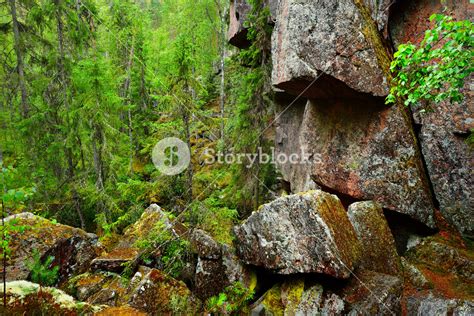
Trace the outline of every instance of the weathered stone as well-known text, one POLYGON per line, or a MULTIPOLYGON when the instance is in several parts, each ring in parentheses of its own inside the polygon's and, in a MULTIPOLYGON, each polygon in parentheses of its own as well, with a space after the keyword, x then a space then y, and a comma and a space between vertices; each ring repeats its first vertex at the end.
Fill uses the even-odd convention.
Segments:
POLYGON ((348 278, 351 270, 356 266, 360 258, 360 245, 353 228, 340 201, 336 196, 320 191, 310 191, 308 192, 282 197, 270 203, 264 205, 250 216, 243 224, 235 227, 237 254, 245 263, 263 267, 274 271, 279 274, 308 273, 314 272, 327 274, 339 278, 348 278))
POLYGON ((400 272, 400 258, 397 253, 395 242, 380 205, 370 201, 364 202, 357 202, 350 205, 348 209, 348 216, 362 245, 362 256, 360 266, 361 268, 391 275, 398 275, 400 272))
POLYGON ((429 296, 427 297, 409 297, 407 300, 407 316, 419 316, 417 315, 426 316, 436 315, 439 316, 446 316, 450 315, 461 316, 470 316, 474 314, 474 301, 466 301, 462 300, 450 299, 429 296))
POLYGON ((200 258, 209 259, 219 259, 221 256, 221 246, 210 236, 202 230, 198 229, 194 229, 192 232, 190 237, 191 247, 194 252, 197 253, 200 258))
POLYGON ((104 272, 100 272, 92 273, 88 272, 77 276, 69 280, 66 286, 63 286, 65 291, 69 294, 72 295, 81 301, 85 301, 94 294, 98 292, 102 289, 104 284, 112 279, 115 275, 108 273, 104 272))
POLYGON ((199 299, 195 298, 183 282, 174 279, 170 277, 158 270, 152 269, 143 279, 134 290, 130 292, 128 303, 131 306, 149 313, 156 314, 172 313, 173 314, 185 314, 194 313, 199 310, 200 306, 199 299))
MULTIPOLYGON (((406 214, 432 228, 435 226, 433 215, 434 208, 429 188, 413 137, 401 110, 395 107, 389 108, 384 107, 383 100, 372 99, 365 102, 354 100, 318 100, 308 101, 304 109, 294 110, 282 114, 278 120, 283 123, 277 129, 276 154, 296 154, 309 158, 304 164, 291 167, 283 166, 285 179, 289 182, 296 177, 305 179, 310 178, 319 186, 332 192, 337 192, 354 200, 373 200, 379 202, 384 208, 406 214), (292 134, 292 138, 280 137, 287 132, 292 134), (301 115, 299 119, 286 117, 295 114, 301 115), (291 130, 298 131, 296 136, 291 130)), ((301 182, 292 183, 291 191, 296 192, 304 188, 297 187, 301 182)))
POLYGON ((250 268, 243 266, 233 252, 225 246, 223 246, 221 259, 208 259, 199 257, 196 267, 193 292, 201 299, 205 299, 223 292, 226 287, 230 286, 236 282, 240 282, 245 287, 252 290, 256 287, 256 275, 250 268))
POLYGON ((116 248, 110 252, 93 260, 91 264, 91 271, 97 271, 99 270, 120 273, 126 268, 126 264, 136 259, 139 253, 137 248, 116 248))
POLYGON ((12 250, 12 254, 7 265, 7 281, 20 280, 28 279, 30 272, 27 264, 32 261, 34 251, 38 252, 42 261, 46 260, 47 257, 54 256, 52 266, 59 266, 58 283, 61 283, 71 277, 85 272, 89 267, 92 260, 100 254, 103 250, 95 235, 87 233, 83 230, 60 224, 56 224, 44 218, 28 213, 24 213, 17 216, 12 216, 6 219, 6 221, 15 221, 15 225, 27 227, 23 233, 15 232, 11 233, 11 241, 9 246, 12 250))
POLYGON ((348 306, 348 315, 399 315, 401 311, 401 300, 403 288, 401 279, 397 277, 367 270, 358 270, 354 272, 357 278, 351 278, 350 282, 346 285, 342 291, 341 296, 348 306))
MULTIPOLYGON (((272 52, 273 64, 272 81, 274 85, 292 94, 301 94, 306 97, 314 98, 329 97, 342 97, 348 93, 352 94, 351 89, 376 96, 384 96, 388 94, 388 83, 378 63, 377 56, 377 50, 384 50, 384 47, 375 47, 371 40, 366 21, 354 1, 348 0, 335 1, 329 0, 281 0, 279 4, 275 27, 272 37, 272 52), (309 87, 310 84, 321 72, 326 73, 317 82, 309 87)), ((389 0, 382 1, 359 1, 368 12, 372 12, 370 18, 377 22, 379 30, 385 30, 387 22, 389 0)))
MULTIPOLYGON (((72 315, 91 315, 95 312, 99 311, 101 307, 75 301, 74 298, 68 295, 62 291, 55 288, 47 287, 42 287, 37 284, 22 280, 23 281, 14 281, 6 283, 6 289, 7 305, 0 304, 0 315, 9 315, 13 316, 28 315, 49 315, 53 316, 72 315)), ((0 293, 3 298, 3 285, 0 289, 0 293)))
MULTIPOLYGON (((462 233, 474 238, 474 178, 471 173, 474 168, 474 161, 471 148, 466 142, 466 138, 474 127, 474 89, 473 82, 474 76, 466 78, 463 92, 465 99, 460 103, 452 103, 447 101, 432 105, 434 112, 419 113, 419 108, 414 109, 415 122, 420 126, 418 134, 422 151, 435 195, 439 203, 440 209, 445 218, 462 233)), ((449 13, 457 20, 474 20, 474 6, 466 1, 447 1, 443 3, 432 0, 402 2, 395 7, 393 16, 390 23, 390 28, 393 39, 397 45, 406 42, 418 43, 423 39, 425 30, 431 27, 429 16, 436 12, 442 12, 445 5, 449 13)))

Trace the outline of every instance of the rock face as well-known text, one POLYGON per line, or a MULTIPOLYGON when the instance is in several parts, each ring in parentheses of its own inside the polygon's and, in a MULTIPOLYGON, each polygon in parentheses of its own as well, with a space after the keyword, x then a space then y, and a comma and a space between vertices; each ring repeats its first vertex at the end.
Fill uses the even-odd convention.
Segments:
MULTIPOLYGON (((474 168, 474 161, 472 157, 472 150, 465 140, 474 126, 473 76, 466 79, 466 84, 463 91, 465 98, 463 102, 452 104, 448 101, 433 105, 434 111, 427 113, 420 113, 418 109, 414 109, 415 122, 419 125, 419 137, 429 176, 432 183, 434 192, 439 204, 440 210, 448 221, 456 227, 461 233, 473 237, 474 233, 474 178, 471 173, 474 168)), ((423 0, 424 1, 409 2, 398 5, 391 19, 390 26, 392 37, 396 45, 406 42, 418 43, 423 39, 425 30, 430 27, 429 16, 435 12, 442 12, 442 5, 439 1, 423 0)), ((444 4, 448 7, 448 11, 458 20, 474 20, 474 7, 466 1, 449 1, 444 4)))
POLYGON ((350 205, 348 211, 348 216, 362 245, 362 256, 360 266, 365 269, 392 275, 399 275, 401 271, 400 266, 400 259, 397 253, 395 242, 382 210, 381 206, 373 202, 368 201, 366 202, 357 202, 350 205))
POLYGON ((209 259, 219 259, 222 253, 220 245, 210 236, 204 231, 200 229, 196 229, 192 231, 190 239, 191 241, 191 246, 193 250, 200 258, 209 259))
MULTIPOLYGON (((272 81, 275 86, 292 94, 297 94, 301 92, 322 72, 326 74, 317 83, 303 93, 304 96, 313 98, 343 96, 352 90, 377 96, 384 96, 388 94, 388 88, 387 81, 378 63, 376 50, 381 48, 373 47, 372 43, 367 40, 365 36, 367 22, 359 11, 354 1, 350 0, 333 1, 329 0, 281 0, 279 4, 275 28, 272 37, 272 52, 273 64, 272 81)), ((385 29, 387 21, 387 9, 390 1, 385 0, 380 2, 366 1, 358 1, 373 13, 371 18, 377 20, 379 29, 385 29)))
POLYGON ((12 251, 12 255, 7 266, 7 281, 22 280, 26 280, 30 273, 28 264, 32 259, 34 251, 38 252, 42 261, 51 256, 55 257, 52 266, 59 266, 59 278, 58 282, 61 283, 73 276, 87 271, 90 266, 91 261, 100 254, 103 250, 99 243, 96 236, 76 228, 60 224, 56 224, 41 217, 28 213, 24 213, 16 216, 12 216, 6 219, 7 222, 11 221, 18 226, 26 226, 24 233, 16 232, 12 233, 11 237, 10 247, 12 251))
POLYGON ((280 274, 305 273, 310 273, 314 272, 327 274, 339 278, 348 278, 351 270, 356 266, 360 258, 360 246, 353 228, 340 201, 336 196, 320 191, 310 191, 308 192, 282 197, 268 204, 263 205, 259 210, 255 212, 241 225, 235 228, 237 253, 245 263, 263 267, 280 274))
POLYGON ((373 200, 378 202, 385 208, 406 214, 430 227, 434 227, 433 212, 434 208, 428 185, 424 176, 422 163, 408 125, 399 109, 395 108, 384 108, 382 100, 377 101, 373 99, 364 101, 353 100, 309 100, 306 105, 298 104, 299 108, 286 111, 278 118, 276 141, 276 153, 289 155, 295 153, 309 158, 305 164, 291 166, 287 163, 282 166, 282 173, 286 180, 291 182, 291 188, 293 192, 304 190, 308 184, 317 185, 332 192, 337 192, 356 200, 373 200))

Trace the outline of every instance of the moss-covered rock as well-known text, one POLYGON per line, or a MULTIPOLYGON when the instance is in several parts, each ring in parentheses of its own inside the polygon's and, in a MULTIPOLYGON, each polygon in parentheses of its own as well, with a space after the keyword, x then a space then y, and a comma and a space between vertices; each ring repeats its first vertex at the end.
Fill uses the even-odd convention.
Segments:
POLYGON ((158 270, 152 269, 149 273, 145 275, 142 281, 128 294, 129 298, 127 303, 131 306, 149 313, 156 314, 181 314, 185 315, 197 313, 199 311, 201 303, 191 292, 184 283, 170 277, 158 270))
POLYGON ((350 205, 348 209, 348 216, 362 245, 362 254, 360 267, 365 269, 387 274, 395 275, 399 275, 400 271, 400 258, 398 255, 394 239, 383 213, 382 207, 377 203, 369 201, 357 202, 350 205))
POLYGON ((241 225, 235 228, 237 254, 245 263, 263 267, 281 274, 308 273, 323 273, 339 278, 348 278, 352 269, 357 266, 361 254, 359 241, 343 206, 337 196, 318 190, 281 197, 265 205, 255 212, 241 225))
POLYGON ((425 238, 417 245, 412 248, 406 253, 405 284, 405 297, 424 297, 428 295, 439 298, 474 301, 474 251, 472 246, 464 246, 457 240, 441 234, 425 238), (417 270, 416 277, 413 276, 413 269, 417 270), (425 281, 419 282, 420 279, 425 281))
POLYGON ((156 269, 140 266, 135 274, 131 279, 127 279, 117 274, 108 272, 101 272, 87 273, 79 276, 71 280, 68 288, 68 292, 85 301, 93 305, 103 304, 114 307, 121 307, 128 306, 146 313, 157 314, 169 313, 176 314, 185 314, 200 310, 200 302, 191 292, 184 283, 175 279, 156 269))
MULTIPOLYGON (((45 287, 41 287, 38 284, 26 281, 13 281, 7 283, 7 304, 6 309, 1 303, 0 310, 0 315, 49 315, 53 316, 58 315, 91 315, 95 312, 99 311, 102 307, 76 301, 75 299, 62 291, 55 288, 45 287)), ((0 291, 3 297, 3 286, 0 291)))
POLYGON ((289 278, 288 280, 276 284, 271 288, 259 299, 250 307, 252 315, 340 315, 344 309, 345 303, 339 296, 329 291, 325 292, 323 288, 320 284, 310 284, 303 278, 289 278))
POLYGON ((7 281, 20 280, 24 280, 28 278, 30 273, 27 262, 31 261, 34 252, 37 251, 43 261, 48 257, 55 257, 52 266, 59 266, 59 283, 62 283, 73 276, 86 272, 89 268, 92 260, 103 252, 104 250, 98 241, 96 236, 79 229, 65 225, 54 223, 44 218, 28 213, 23 213, 16 216, 9 217, 6 221, 15 221, 15 225, 27 227, 23 233, 18 232, 14 232, 11 237, 10 247, 12 250, 12 254, 7 264, 7 281))

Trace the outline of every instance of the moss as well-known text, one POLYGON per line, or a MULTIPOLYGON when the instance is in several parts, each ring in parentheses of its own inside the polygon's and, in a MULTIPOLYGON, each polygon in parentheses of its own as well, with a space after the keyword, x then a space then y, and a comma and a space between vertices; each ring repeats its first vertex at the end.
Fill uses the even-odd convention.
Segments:
POLYGON ((280 315, 284 315, 285 306, 284 305, 282 301, 281 294, 281 286, 280 284, 276 284, 276 285, 266 292, 262 304, 265 308, 265 310, 270 312, 271 313, 276 316, 280 315))
MULTIPOLYGON (((55 288, 45 287, 41 287, 37 284, 26 281, 7 282, 7 294, 8 302, 7 309, 9 315, 23 315, 33 311, 37 311, 45 315, 76 315, 80 312, 84 312, 91 313, 100 309, 100 307, 90 305, 86 303, 81 303, 74 300, 75 299, 62 291, 55 288)), ((0 312, 3 312, 1 308, 0 312)))
POLYGON ((285 314, 294 315, 301 301, 303 295, 305 284, 304 279, 296 279, 286 282, 282 285, 283 299, 282 299, 285 305, 285 314))

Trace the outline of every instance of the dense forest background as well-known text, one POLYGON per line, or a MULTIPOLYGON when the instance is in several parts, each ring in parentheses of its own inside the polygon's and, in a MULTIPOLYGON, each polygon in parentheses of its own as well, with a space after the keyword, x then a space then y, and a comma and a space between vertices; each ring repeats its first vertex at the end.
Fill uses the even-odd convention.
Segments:
POLYGON ((187 224, 204 228, 222 242, 230 241, 228 232, 239 215, 245 215, 266 199, 276 176, 271 165, 248 168, 243 165, 204 165, 206 149, 229 151, 253 152, 257 146, 269 147, 268 131, 264 131, 270 116, 268 53, 269 34, 266 9, 250 13, 249 37, 254 37, 254 45, 239 53, 226 44, 227 4, 225 0, 174 1, 30 0, 24 1, 8 0, 0 4, 1 79, 0 120, 1 129, 0 158, 2 165, 14 171, 8 187, 22 188, 31 195, 27 202, 8 209, 9 214, 23 209, 105 236, 115 233, 137 220, 147 205, 155 202, 187 224), (157 141, 172 135, 189 143, 193 159, 187 171, 173 177, 161 175, 151 161, 151 151, 157 141))

